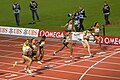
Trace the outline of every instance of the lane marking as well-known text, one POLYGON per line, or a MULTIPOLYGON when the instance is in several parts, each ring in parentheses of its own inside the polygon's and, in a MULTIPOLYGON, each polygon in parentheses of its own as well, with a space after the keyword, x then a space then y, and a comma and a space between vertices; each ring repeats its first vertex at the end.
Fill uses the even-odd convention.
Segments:
POLYGON ((11 74, 7 76, 4 76, 7 78, 19 76, 16 74, 11 74))
MULTIPOLYGON (((8 70, 4 70, 0 69, 0 71, 8 72, 13 73, 19 74, 23 74, 23 76, 16 77, 9 80, 15 80, 19 78, 21 78, 27 76, 37 74, 35 73, 29 74, 17 72, 8 70)), ((47 78, 59 80, 67 80, 69 79, 58 78, 46 76, 39 75, 41 76, 36 75, 34 76, 47 78)))
MULTIPOLYGON (((21 52, 19 51, 18 51, 10 50, 12 51, 8 50, 2 49, 4 50, 1 49, 0 51, 9 52, 15 52, 13 53, 17 52, 15 53, 21 53, 22 55, 22 50, 21 52)), ((50 56, 55 57, 67 58, 69 57, 64 57, 62 55, 60 56, 52 56, 53 52, 51 55, 47 55, 50 56), (61 56, 62 56, 62 57, 61 57, 61 56)), ((54 51, 54 50, 45 49, 45 51, 55 52, 54 51)), ((68 55, 68 52, 62 51, 58 54, 60 54, 67 53, 68 55)), ((109 51, 109 54, 111 52, 112 53, 114 51, 109 51)), ((81 53, 74 53, 76 55, 81 53)), ((85 53, 84 52, 84 54, 85 54, 85 53)))
MULTIPOLYGON (((83 50, 84 49, 87 50, 81 46, 79 48, 77 47, 73 47, 74 49, 78 49, 78 53, 83 50), (80 50, 80 51, 79 52, 79 50, 80 50), (81 50, 81 49, 82 49, 82 50, 81 50)), ((52 46, 57 47, 62 47, 60 46, 58 45, 60 44, 62 43, 57 43, 55 44, 59 44, 57 45, 46 44, 46 47, 52 46)), ((16 43, 14 42, 18 43, 22 43, 24 42, 13 41, 7 41, 10 42, 16 43)), ((97 50, 99 49, 95 49, 91 48, 91 50, 97 50)), ((105 45, 107 47, 109 45, 105 45)), ((65 51, 60 51, 63 52, 65 51)), ((104 45, 102 46, 104 47, 104 45)), ((66 50, 68 50, 67 48, 66 50)), ((52 51, 53 51, 53 50, 52 49, 52 51)))
MULTIPOLYGON (((102 75, 91 74, 87 74, 85 75, 92 76, 93 76, 105 78, 118 79, 120 79, 119 77, 106 76, 102 75)), ((29 75, 33 75, 37 76, 38 77, 42 77, 40 76, 35 75, 37 73, 27 74, 18 72, 6 70, 0 70, 1 71, 6 71, 7 73, 7 71, 16 73, 21 74, 26 74, 17 78, 21 78, 29 75)), ((51 70, 47 69, 50 71, 60 72, 64 73, 77 74, 79 75, 82 74, 84 73, 74 72, 67 71, 59 70, 51 70)), ((36 68, 39 69, 39 67, 36 68)), ((17 79, 16 77, 15 79, 17 79)), ((62 80, 61 78, 60 80, 62 80)))
MULTIPOLYGON (((83 51, 83 49, 87 51, 88 50, 84 48, 80 48, 74 47, 74 49, 79 49, 77 50, 78 52, 73 53, 75 54, 79 54, 81 53, 78 53, 83 51)), ((52 46, 61 48, 60 47, 62 46, 57 45, 53 45, 47 46, 50 44, 46 44, 45 48, 46 46, 46 48, 52 46)), ((67 53, 65 51, 61 51, 58 53, 67 53)), ((0 46, 4 46, 7 47, 5 46, 9 47, 7 45, 3 45, 1 44, 0 46)), ((95 49, 91 48, 91 50, 97 50, 99 49, 95 49)), ((70 50, 66 48, 65 50, 67 51, 70 50)), ((50 50, 48 51, 53 51, 54 52, 56 50, 50 50)), ((18 47, 16 48, 20 48, 22 47, 18 47)), ((49 49, 45 49, 45 51, 47 50, 49 49)))
POLYGON ((6 39, 8 40, 4 39, 6 40, 1 40, 0 42, 2 42, 14 40, 19 39, 17 38, 13 38, 11 39, 6 39))
MULTIPOLYGON (((84 60, 83 61, 85 61, 90 60, 88 59, 84 60)), ((102 55, 104 56, 99 56, 102 57, 107 55, 102 55)), ((81 62, 82 62, 82 61, 78 61, 81 62)), ((98 58, 97 56, 96 58, 98 58)), ((108 75, 107 77, 109 77, 108 75)), ((72 62, 72 64, 73 64, 73 63, 72 62)), ((65 67, 65 64, 64 65, 65 67)), ((62 64, 62 66, 63 66, 63 65, 62 64)), ((92 76, 93 76, 93 75, 92 74, 92 76)), ((101 77, 102 77, 102 76, 101 75, 101 77)), ((116 77, 116 79, 117 79, 117 78, 116 77)))
POLYGON ((114 55, 120 53, 118 52, 114 52, 114 53, 110 55, 105 57, 94 64, 87 69, 82 75, 79 79, 79 80, 83 80, 82 79, 87 73, 88 72, 95 66, 104 60, 114 55))

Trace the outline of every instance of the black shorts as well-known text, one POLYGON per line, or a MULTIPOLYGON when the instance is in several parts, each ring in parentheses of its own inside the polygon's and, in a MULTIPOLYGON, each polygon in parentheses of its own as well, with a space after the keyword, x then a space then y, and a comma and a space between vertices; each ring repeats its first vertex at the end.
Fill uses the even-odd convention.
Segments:
POLYGON ((32 57, 36 55, 36 53, 31 52, 28 54, 21 54, 28 57, 32 57))
POLYGON ((66 30, 66 32, 72 32, 72 30, 66 30))
POLYGON ((98 37, 100 36, 98 35, 94 35, 98 37))
POLYGON ((39 46, 40 49, 44 47, 43 46, 39 46))
POLYGON ((30 54, 29 52, 29 57, 33 57, 37 54, 33 52, 32 52, 30 54))
POLYGON ((85 38, 83 39, 89 41, 89 39, 87 38, 85 38))
POLYGON ((21 54, 28 57, 30 55, 28 54, 21 54))
POLYGON ((63 45, 67 47, 67 45, 70 43, 67 42, 63 42, 63 45))

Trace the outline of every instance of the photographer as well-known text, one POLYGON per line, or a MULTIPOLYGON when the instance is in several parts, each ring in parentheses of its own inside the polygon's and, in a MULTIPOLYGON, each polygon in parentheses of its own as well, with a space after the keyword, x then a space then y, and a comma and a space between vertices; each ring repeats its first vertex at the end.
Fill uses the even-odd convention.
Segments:
POLYGON ((73 19, 74 19, 74 24, 76 31, 76 32, 80 32, 80 25, 79 16, 78 12, 76 12, 73 19))
POLYGON ((110 23, 110 21, 108 20, 110 13, 110 8, 107 2, 105 2, 104 5, 103 10, 104 18, 106 22, 106 25, 109 25, 110 23))
POLYGON ((37 9, 38 5, 36 1, 34 0, 31 1, 29 6, 32 13, 33 23, 34 25, 35 21, 35 18, 34 13, 36 16, 38 21, 39 21, 39 17, 37 13, 37 9))
POLYGON ((19 4, 15 1, 12 7, 12 9, 14 13, 16 22, 16 26, 19 26, 20 24, 19 14, 21 9, 20 6, 20 4, 19 4))
POLYGON ((79 11, 79 16, 80 20, 79 18, 80 22, 80 29, 81 31, 81 27, 83 31, 85 30, 83 24, 84 18, 86 17, 85 14, 85 10, 81 7, 80 6, 78 13, 79 11))

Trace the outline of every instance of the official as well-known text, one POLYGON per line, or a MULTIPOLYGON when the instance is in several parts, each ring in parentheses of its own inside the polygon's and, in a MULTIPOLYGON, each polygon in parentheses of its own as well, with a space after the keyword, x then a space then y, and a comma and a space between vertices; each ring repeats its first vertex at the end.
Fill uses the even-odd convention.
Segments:
POLYGON ((38 5, 36 1, 34 0, 31 1, 29 6, 32 13, 32 17, 33 21, 32 21, 34 25, 35 21, 35 15, 36 15, 38 22, 40 20, 37 12, 38 5))
POLYGON ((105 22, 106 25, 109 25, 110 23, 109 18, 110 12, 110 8, 107 2, 104 3, 103 11, 105 22))
POLYGON ((16 22, 16 26, 20 26, 20 20, 19 15, 21 8, 20 9, 20 4, 19 4, 15 1, 12 7, 15 17, 16 22))

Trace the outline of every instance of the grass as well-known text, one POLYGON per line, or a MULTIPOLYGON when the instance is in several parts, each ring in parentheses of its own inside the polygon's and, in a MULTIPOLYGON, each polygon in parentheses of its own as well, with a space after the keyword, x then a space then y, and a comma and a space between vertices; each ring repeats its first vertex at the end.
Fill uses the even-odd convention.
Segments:
MULTIPOLYGON (((101 24, 99 25, 103 25, 105 21, 104 20, 102 10, 103 4, 105 0, 71 0, 36 0, 38 3, 39 4, 38 11, 41 21, 33 25, 29 25, 28 22, 32 21, 31 12, 29 8, 29 2, 32 0, 16 0, 20 3, 21 7, 20 17, 21 23, 20 27, 33 28, 51 30, 65 30, 65 28, 60 28, 60 26, 65 25, 69 18, 68 16, 67 18, 67 14, 70 13, 77 11, 80 5, 82 5, 85 9, 87 18, 84 20, 84 23, 85 29, 89 28, 91 26, 97 21, 101 24)), ((15 26, 15 20, 14 15, 12 9, 12 5, 14 1, 15 0, 0 0, 1 5, 0 10, 0 25, 9 26, 15 26)), ((119 10, 120 8, 119 4, 119 0, 107 0, 111 8, 110 21, 113 22, 120 22, 120 14, 119 10)), ((108 27, 106 27, 106 35, 109 36, 120 36, 120 24, 116 25, 112 25, 108 27)))

